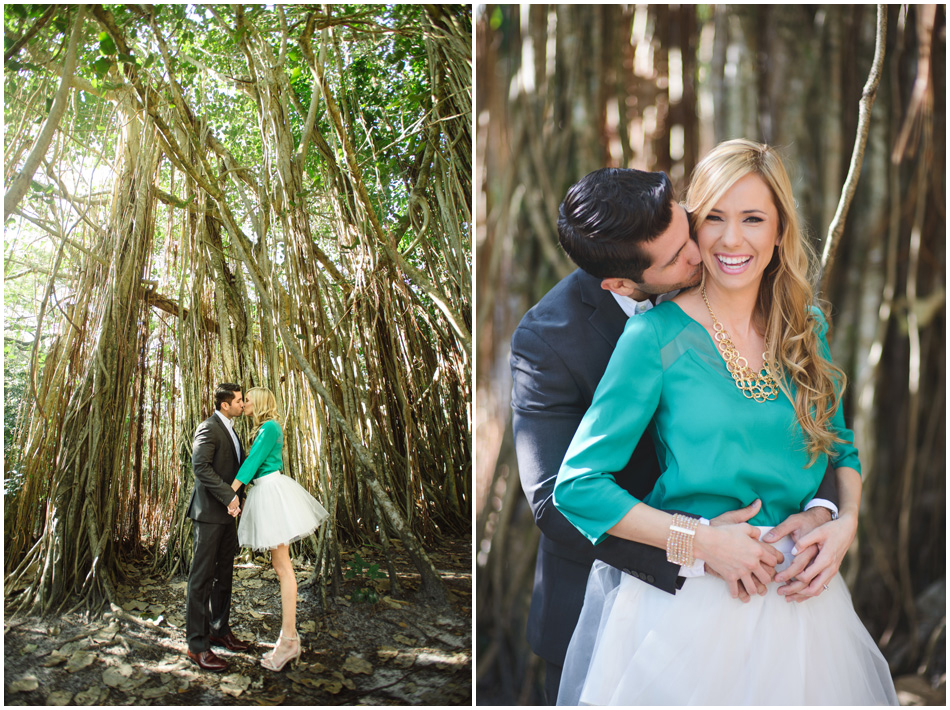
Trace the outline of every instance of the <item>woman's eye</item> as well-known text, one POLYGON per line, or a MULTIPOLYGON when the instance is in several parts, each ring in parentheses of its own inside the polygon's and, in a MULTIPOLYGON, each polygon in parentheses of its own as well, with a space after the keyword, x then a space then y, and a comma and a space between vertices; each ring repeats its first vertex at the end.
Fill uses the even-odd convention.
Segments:
POLYGON ((759 217, 754 216, 750 216, 745 220, 746 222, 755 223, 759 223, 763 221, 763 219, 759 217))
POLYGON ((713 222, 719 222, 723 220, 719 217, 720 216, 715 215, 709 215, 706 217, 706 221, 713 222))

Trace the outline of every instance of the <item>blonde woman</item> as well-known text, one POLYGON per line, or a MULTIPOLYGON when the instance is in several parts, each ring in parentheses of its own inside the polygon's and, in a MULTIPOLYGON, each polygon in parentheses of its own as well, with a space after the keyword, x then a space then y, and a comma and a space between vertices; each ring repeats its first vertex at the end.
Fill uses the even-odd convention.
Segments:
POLYGON ((770 147, 740 139, 719 145, 696 167, 686 204, 704 267, 703 283, 629 321, 557 476, 554 504, 594 545, 613 535, 665 549, 669 561, 687 565, 723 553, 727 531, 702 522, 759 501, 758 511, 744 531, 751 538, 772 542, 789 564, 794 549, 818 545, 820 553, 787 597, 763 565, 737 571, 746 590, 763 589, 743 603, 736 589, 711 576, 694 578, 673 596, 597 561, 591 571, 582 612, 566 657, 558 704, 630 705, 897 704, 886 661, 856 615, 837 568, 856 531, 861 489, 860 463, 839 404, 845 376, 830 362, 824 314, 813 306, 807 245, 798 226, 790 183, 779 156, 770 147), (836 471, 840 516, 799 539, 769 540, 767 532, 815 495, 830 458, 836 471), (640 501, 615 484, 611 474, 624 466, 645 429, 654 439, 662 472, 653 490, 640 501))
POLYGON ((270 550, 272 563, 280 583, 282 616, 281 630, 274 649, 263 657, 261 666, 274 671, 281 671, 288 661, 296 660, 302 653, 296 626, 296 609, 297 587, 288 544, 311 535, 328 516, 327 511, 297 482, 281 473, 283 466, 282 450, 283 438, 275 397, 268 388, 254 387, 245 394, 244 415, 251 417, 253 423, 251 448, 231 487, 236 491, 241 486, 254 482, 248 493, 238 530, 238 540, 241 546, 259 550, 270 550))

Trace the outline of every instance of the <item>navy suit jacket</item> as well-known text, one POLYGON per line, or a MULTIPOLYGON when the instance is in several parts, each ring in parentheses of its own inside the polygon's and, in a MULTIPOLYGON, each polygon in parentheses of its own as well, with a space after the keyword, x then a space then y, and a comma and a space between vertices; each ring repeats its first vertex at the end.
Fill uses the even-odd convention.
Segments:
MULTIPOLYGON (((227 511, 228 504, 233 500, 235 493, 231 486, 240 466, 231 436, 226 427, 217 414, 213 414, 198 426, 194 439, 192 460, 195 479, 187 515, 198 522, 223 523, 233 522, 234 518, 227 511)), ((243 448, 238 438, 242 461, 245 455, 243 448)))
MULTIPOLYGON (((683 584, 678 565, 668 563, 663 549, 612 537, 594 546, 575 529, 553 505, 553 488, 562 459, 591 400, 628 318, 610 292, 601 288, 601 280, 579 269, 563 279, 525 315, 512 336, 511 353, 513 429, 521 483, 541 532, 527 633, 530 646, 540 656, 560 666, 581 610, 590 568, 597 558, 672 594, 683 584)), ((652 439, 644 434, 626 467, 615 474, 616 482, 641 500, 653 487, 660 472, 652 439)), ((827 476, 817 496, 835 501, 834 476, 827 476)))

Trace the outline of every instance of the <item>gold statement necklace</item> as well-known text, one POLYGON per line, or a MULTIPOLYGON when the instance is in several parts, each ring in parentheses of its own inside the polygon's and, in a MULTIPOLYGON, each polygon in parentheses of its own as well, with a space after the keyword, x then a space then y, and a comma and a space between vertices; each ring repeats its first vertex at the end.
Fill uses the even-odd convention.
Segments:
POLYGON ((779 389, 768 367, 768 353, 763 353, 763 367, 760 373, 756 373, 750 368, 746 359, 739 354, 726 331, 716 317, 712 310, 706 295, 705 283, 703 283, 701 293, 703 299, 712 319, 715 333, 714 338, 726 364, 727 369, 732 376, 737 386, 747 398, 754 399, 758 403, 776 399, 779 389))

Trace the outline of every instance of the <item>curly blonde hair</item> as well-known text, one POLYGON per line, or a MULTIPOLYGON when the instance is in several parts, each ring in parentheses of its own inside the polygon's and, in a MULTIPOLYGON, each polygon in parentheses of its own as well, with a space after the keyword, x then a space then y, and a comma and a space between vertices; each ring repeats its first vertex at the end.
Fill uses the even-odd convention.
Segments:
POLYGON ((839 405, 846 383, 845 374, 820 353, 817 331, 817 319, 811 308, 816 303, 813 285, 817 280, 817 260, 812 246, 804 236, 797 216, 791 183, 778 152, 770 146, 742 139, 723 142, 710 152, 695 168, 686 198, 686 206, 693 234, 722 197, 737 181, 750 174, 757 174, 769 187, 779 216, 778 243, 774 254, 763 275, 753 316, 754 326, 764 337, 772 368, 781 389, 793 403, 797 419, 807 439, 812 465, 820 454, 832 454, 834 443, 842 441, 831 428, 831 420, 839 405), (793 397, 790 387, 792 381, 797 389, 793 397))
POLYGON ((254 387, 245 392, 245 399, 253 403, 253 412, 251 416, 253 426, 251 434, 251 441, 255 439, 258 431, 263 423, 267 421, 276 421, 279 425, 282 421, 278 411, 276 399, 273 393, 267 387, 254 387))

